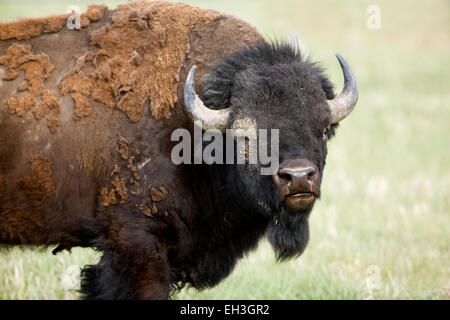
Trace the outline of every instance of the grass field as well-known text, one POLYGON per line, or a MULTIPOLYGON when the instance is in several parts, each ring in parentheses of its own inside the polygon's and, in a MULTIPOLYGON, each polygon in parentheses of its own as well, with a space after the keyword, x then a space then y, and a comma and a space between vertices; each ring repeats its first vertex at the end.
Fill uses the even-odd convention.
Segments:
MULTIPOLYGON (((450 3, 444 0, 416 1, 397 0, 311 1, 185 1, 236 15, 252 23, 267 37, 298 37, 303 49, 323 64, 339 91, 343 81, 334 53, 339 52, 350 62, 358 81, 360 96, 355 112, 341 124, 336 137, 330 143, 322 191, 322 199, 316 206, 311 217, 311 240, 306 252, 299 259, 282 264, 276 263, 270 247, 264 240, 257 250, 241 261, 231 276, 214 288, 201 292, 186 288, 174 298, 182 299, 450 299, 450 100, 450 3), (368 5, 378 5, 381 11, 381 29, 369 29, 366 24, 368 5)), ((92 250, 75 248, 71 254, 64 252, 52 257, 50 250, 36 251, 16 249, 0 254, 0 299, 77 299, 72 280, 79 267, 99 259, 92 250)), ((0 20, 5 21, 24 16, 37 16, 65 12, 69 5, 79 5, 83 11, 88 1, 30 1, 2 0, 0 4, 0 20)), ((105 1, 112 6, 120 1, 105 1)))

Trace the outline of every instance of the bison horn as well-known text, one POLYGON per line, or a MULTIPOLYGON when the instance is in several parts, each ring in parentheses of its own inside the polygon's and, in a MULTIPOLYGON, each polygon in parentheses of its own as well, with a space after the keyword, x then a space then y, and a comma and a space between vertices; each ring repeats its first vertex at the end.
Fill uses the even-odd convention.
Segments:
POLYGON ((341 93, 332 100, 328 100, 328 105, 331 112, 331 124, 335 124, 339 122, 345 118, 351 113, 355 106, 358 98, 358 90, 355 77, 350 67, 344 59, 340 54, 335 54, 341 66, 344 76, 344 87, 341 93))
POLYGON ((231 111, 230 108, 215 110, 205 107, 203 103, 196 93, 195 90, 195 79, 196 66, 194 65, 190 70, 185 82, 184 97, 185 106, 189 114, 193 121, 197 121, 198 120, 202 121, 202 126, 203 130, 213 129, 217 129, 224 133, 228 126, 231 111))

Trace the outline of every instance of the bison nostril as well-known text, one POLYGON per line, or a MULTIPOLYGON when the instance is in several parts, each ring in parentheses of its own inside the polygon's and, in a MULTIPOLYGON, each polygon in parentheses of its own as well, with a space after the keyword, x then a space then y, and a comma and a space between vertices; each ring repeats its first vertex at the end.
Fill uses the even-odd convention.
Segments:
POLYGON ((287 182, 288 182, 292 180, 292 177, 290 173, 286 172, 284 172, 280 171, 279 173, 278 171, 278 175, 281 179, 286 181, 287 182))
POLYGON ((314 179, 315 173, 315 169, 313 168, 307 168, 306 171, 307 178, 310 182, 311 181, 314 179))

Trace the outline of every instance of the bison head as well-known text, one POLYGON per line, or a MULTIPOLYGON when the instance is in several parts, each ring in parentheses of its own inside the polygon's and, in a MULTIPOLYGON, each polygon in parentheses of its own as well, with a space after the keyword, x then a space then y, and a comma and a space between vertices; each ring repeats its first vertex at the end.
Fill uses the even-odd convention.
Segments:
POLYGON ((195 67, 192 68, 187 78, 185 88, 185 105, 192 119, 202 121, 204 129, 215 128, 224 133, 228 128, 255 129, 279 129, 279 166, 272 176, 262 175, 258 169, 262 163, 237 165, 231 166, 230 173, 236 198, 248 210, 270 218, 266 233, 280 260, 301 255, 309 239, 308 218, 315 200, 320 197, 320 186, 327 153, 327 141, 333 136, 338 122, 350 114, 356 103, 358 95, 355 79, 350 67, 340 55, 336 55, 344 73, 345 83, 343 91, 335 98, 332 85, 324 75, 322 69, 308 59, 304 59, 298 50, 286 44, 263 44, 255 48, 246 50, 225 59, 217 65, 214 72, 206 76, 204 89, 201 97, 196 96, 194 80, 195 67))

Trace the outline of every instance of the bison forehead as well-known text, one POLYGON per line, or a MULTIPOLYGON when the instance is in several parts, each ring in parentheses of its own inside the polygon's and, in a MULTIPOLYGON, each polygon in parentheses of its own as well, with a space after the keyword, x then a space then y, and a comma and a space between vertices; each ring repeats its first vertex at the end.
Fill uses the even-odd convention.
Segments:
POLYGON ((208 75, 206 86, 201 98, 207 107, 218 109, 224 106, 232 106, 234 118, 252 117, 256 119, 259 127, 280 128, 291 122, 302 122, 306 124, 313 122, 326 122, 329 115, 329 110, 326 105, 327 97, 333 97, 331 84, 317 65, 303 58, 299 51, 288 44, 277 44, 264 43, 226 59, 225 63, 216 67, 216 71, 208 75))

